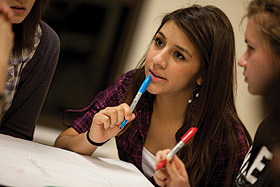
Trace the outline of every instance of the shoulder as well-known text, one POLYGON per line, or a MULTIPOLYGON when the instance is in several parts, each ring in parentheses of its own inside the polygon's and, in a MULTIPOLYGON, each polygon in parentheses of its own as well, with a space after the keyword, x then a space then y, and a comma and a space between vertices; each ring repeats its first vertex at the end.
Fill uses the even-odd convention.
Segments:
POLYGON ((136 69, 132 69, 134 70, 131 70, 127 72, 122 74, 119 79, 127 80, 131 80, 135 74, 137 70, 136 69))
POLYGON ((34 55, 33 60, 38 62, 39 61, 41 65, 44 64, 44 66, 48 66, 54 68, 55 68, 58 61, 60 50, 60 41, 58 36, 56 33, 48 24, 41 20, 40 25, 42 30, 42 34, 40 40, 40 42, 36 50, 36 52, 34 55))
POLYGON ((125 73, 124 73, 119 77, 115 83, 116 84, 122 85, 126 87, 130 84, 132 80, 134 75, 135 75, 136 71, 137 70, 132 70, 130 71, 129 71, 125 73))
POLYGON ((229 121, 228 121, 223 125, 227 125, 229 126, 228 130, 225 131, 228 131, 221 134, 217 144, 218 149, 219 153, 218 153, 220 156, 221 154, 223 159, 228 157, 230 153, 229 154, 228 150, 232 150, 232 148, 235 150, 235 153, 237 157, 240 161, 241 163, 249 149, 248 136, 247 138, 246 130, 239 124, 235 122, 229 121), (232 146, 234 147, 230 147, 231 146, 232 146))
POLYGON ((57 34, 47 23, 42 20, 41 19, 40 25, 42 29, 42 35, 41 42, 45 43, 49 43, 54 48, 60 48, 60 40, 57 34))
POLYGON ((104 90, 98 93, 93 102, 98 99, 103 98, 103 100, 107 100, 107 102, 104 102, 109 106, 114 106, 118 104, 120 104, 123 95, 126 91, 131 82, 132 78, 135 73, 135 71, 133 70, 126 73, 124 73, 113 83, 110 86, 104 90), (115 103, 116 102, 118 103, 115 103))
POLYGON ((242 145, 246 147, 246 152, 247 152, 249 148, 248 139, 245 127, 242 125, 236 122, 228 121, 228 124, 232 133, 236 140, 235 140, 238 145, 242 145))
POLYGON ((249 138, 245 128, 242 124, 240 124, 237 122, 228 121, 228 123, 231 128, 232 129, 228 129, 233 133, 229 133, 229 136, 227 137, 227 141, 233 141, 236 146, 235 151, 235 153, 237 157, 237 166, 239 166, 235 168, 235 172, 237 172, 243 161, 243 160, 249 149, 249 138))
POLYGON ((276 116, 270 115, 262 121, 257 130, 254 141, 254 145, 257 146, 265 145, 266 146, 271 150, 272 150, 274 146, 280 143, 280 136, 279 138, 280 126, 279 121, 274 120, 276 116))

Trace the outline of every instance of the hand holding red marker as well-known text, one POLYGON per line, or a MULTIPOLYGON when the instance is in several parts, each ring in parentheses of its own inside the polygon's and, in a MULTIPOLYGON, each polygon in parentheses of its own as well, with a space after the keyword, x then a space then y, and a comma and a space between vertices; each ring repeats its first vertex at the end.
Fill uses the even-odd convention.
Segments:
POLYGON ((189 129, 181 138, 181 139, 176 145, 167 155, 166 159, 160 162, 157 166, 156 170, 158 170, 162 168, 166 163, 168 158, 172 158, 188 141, 194 136, 197 131, 197 128, 195 127, 193 127, 189 129))

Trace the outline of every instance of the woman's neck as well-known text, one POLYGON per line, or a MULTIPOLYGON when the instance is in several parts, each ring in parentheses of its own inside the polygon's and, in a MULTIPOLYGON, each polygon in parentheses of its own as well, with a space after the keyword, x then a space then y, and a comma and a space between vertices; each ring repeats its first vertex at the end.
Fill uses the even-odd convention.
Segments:
POLYGON ((154 112, 161 116, 161 118, 166 118, 170 121, 175 120, 183 120, 186 109, 188 105, 188 100, 185 96, 184 99, 180 99, 179 97, 174 97, 159 95, 157 95, 155 99, 153 109, 154 107, 154 112))

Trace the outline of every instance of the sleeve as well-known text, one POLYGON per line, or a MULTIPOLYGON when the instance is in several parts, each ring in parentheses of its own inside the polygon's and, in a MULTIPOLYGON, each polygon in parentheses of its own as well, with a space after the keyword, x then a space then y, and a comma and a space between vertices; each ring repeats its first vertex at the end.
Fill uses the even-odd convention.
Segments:
POLYGON ((73 121, 71 125, 77 132, 82 133, 86 131, 90 128, 93 117, 93 116, 101 110, 107 107, 117 106, 121 104, 122 102, 122 97, 128 86, 131 81, 132 76, 134 75, 134 71, 130 71, 130 72, 124 74, 116 81, 113 84, 103 91, 97 94, 92 101, 86 108, 85 106, 85 110, 81 110, 83 114, 75 119, 73 121))

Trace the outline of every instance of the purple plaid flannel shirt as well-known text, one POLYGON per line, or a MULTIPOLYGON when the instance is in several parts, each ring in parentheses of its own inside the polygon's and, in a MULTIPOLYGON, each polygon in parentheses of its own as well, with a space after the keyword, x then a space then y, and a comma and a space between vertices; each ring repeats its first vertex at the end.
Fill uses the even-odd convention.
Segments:
MULTIPOLYGON (((137 105, 135 110, 136 118, 134 121, 135 125, 131 127, 129 131, 127 131, 120 136, 116 137, 117 146, 120 159, 134 164, 142 172, 142 152, 145 139, 148 129, 152 112, 153 100, 147 92, 145 92, 137 105)), ((116 106, 120 105, 122 102, 122 97, 133 77, 135 70, 134 70, 122 75, 118 80, 105 90, 99 93, 93 100, 90 105, 80 110, 75 111, 77 112, 81 112, 84 114, 73 121, 71 126, 78 132, 81 133, 85 132, 89 129, 94 115, 101 110, 107 107, 116 106)), ((68 112, 76 112, 72 110, 68 110, 68 112)))
MULTIPOLYGON (((138 103, 135 111, 136 117, 134 121, 134 125, 127 131, 121 135, 116 137, 116 142, 118 150, 119 158, 124 161, 132 163, 143 173, 142 164, 142 153, 145 140, 148 130, 151 118, 153 107, 153 97, 147 92, 145 92, 138 103)), ((82 133, 89 129, 94 115, 99 111, 107 107, 116 106, 120 105, 122 102, 122 97, 129 85, 136 70, 133 70, 122 75, 118 80, 105 90, 99 93, 88 106, 80 110, 67 110, 71 112, 82 112, 83 114, 72 122, 72 126, 77 132, 82 133)), ((227 165, 227 159, 228 155, 226 139, 221 140, 216 147, 217 158, 213 162, 216 171, 210 183, 214 186, 222 186, 224 182, 227 165)), ((235 150, 238 158, 235 168, 233 179, 235 178, 245 156, 249 148, 247 144, 246 136, 243 130, 238 125, 231 123, 228 124, 232 127, 233 131, 237 138, 237 143, 239 146, 239 150, 235 150)), ((155 184, 152 178, 149 179, 155 184)))

